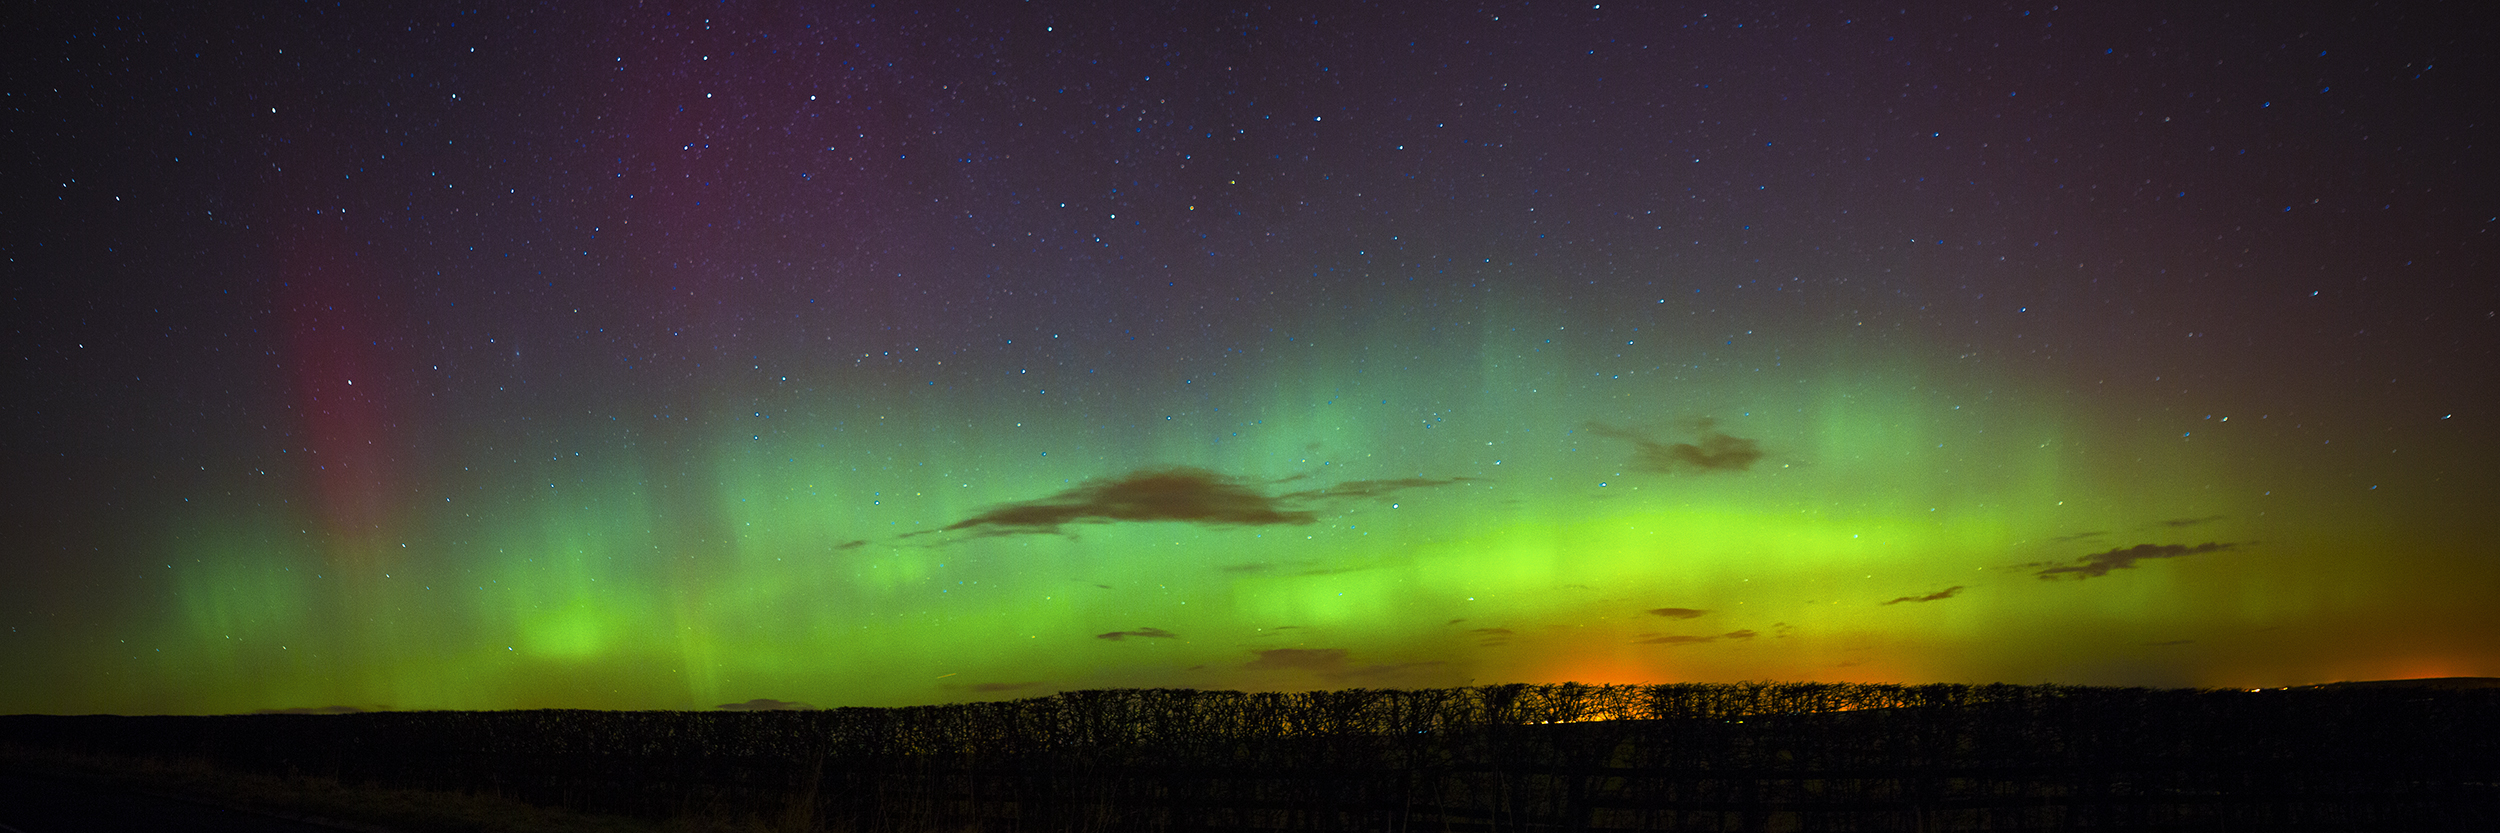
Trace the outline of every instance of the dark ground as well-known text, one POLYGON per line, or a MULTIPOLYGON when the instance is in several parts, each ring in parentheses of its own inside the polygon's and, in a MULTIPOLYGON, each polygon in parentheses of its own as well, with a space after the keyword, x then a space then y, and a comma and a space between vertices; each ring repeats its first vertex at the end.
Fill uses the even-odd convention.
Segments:
POLYGON ((384 831, 388 828, 342 822, 318 823, 155 794, 133 787, 85 779, 15 772, 0 774, 0 829, 17 833, 82 833, 86 831, 160 831, 164 833, 337 833, 342 830, 384 831))

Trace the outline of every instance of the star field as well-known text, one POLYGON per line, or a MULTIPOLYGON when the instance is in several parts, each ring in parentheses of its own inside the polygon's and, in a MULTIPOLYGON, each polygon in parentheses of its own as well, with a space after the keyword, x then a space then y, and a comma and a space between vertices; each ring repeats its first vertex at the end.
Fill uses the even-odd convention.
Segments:
POLYGON ((259 6, 247 12, 61 10, 22 27, 6 79, 6 468, 0 609, 0 712, 218 713, 273 708, 708 708, 721 704, 902 705, 1122 686, 1264 689, 1766 679, 2248 686, 2500 672, 2496 345, 2488 20, 2460 8, 1702 10, 1609 4, 1128 9, 1035 2, 942 10, 836 3, 441 10, 259 6))

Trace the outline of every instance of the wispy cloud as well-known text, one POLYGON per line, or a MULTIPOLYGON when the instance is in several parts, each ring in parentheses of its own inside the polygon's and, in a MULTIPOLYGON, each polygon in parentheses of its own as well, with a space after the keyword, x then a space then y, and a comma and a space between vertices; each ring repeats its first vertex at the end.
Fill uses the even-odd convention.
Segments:
POLYGON ((1636 640, 1634 644, 1688 645, 1715 642, 1722 639, 1741 641, 1748 640, 1758 636, 1757 632, 1747 629, 1743 629, 1718 635, 1703 636, 1671 635, 1656 636, 1636 640))
POLYGON ((2238 544, 2230 542, 2209 542, 2197 545, 2144 544, 2085 555, 2073 564, 2049 567, 2034 574, 2039 578, 2052 580, 2061 576, 2071 576, 2077 580, 2104 576, 2113 570, 2131 569, 2141 560, 2175 558, 2234 549, 2238 544))
POLYGON ((720 704, 716 709, 731 711, 774 711, 797 710, 816 710, 815 706, 803 702, 778 700, 766 698, 758 698, 740 703, 720 704))
POLYGON ((1458 477, 1443 479, 1414 477, 1397 479, 1345 481, 1329 487, 1292 492, 1280 497, 1284 500, 1302 500, 1368 498, 1385 496, 1400 491, 1481 482, 1483 478, 1458 477))
POLYGON ((1333 680, 1389 676, 1438 667, 1445 664, 1438 661, 1415 663, 1358 665, 1351 664, 1349 651, 1340 648, 1300 649, 1287 648, 1255 651, 1257 658, 1241 666, 1246 670, 1266 672, 1298 671, 1333 680))
POLYGON ((1595 422, 1586 423, 1586 428, 1595 434, 1632 443, 1635 453, 1635 466, 1641 470, 1658 473, 1729 471, 1744 471, 1764 456, 1757 441, 1733 436, 1714 430, 1715 420, 1701 419, 1694 424, 1702 432, 1697 443, 1665 443, 1639 432, 1595 422))
POLYGON ((1149 627, 1142 627, 1133 631, 1120 631, 1098 634, 1095 638, 1103 640, 1120 641, 1130 637, 1149 638, 1178 638, 1177 634, 1159 628, 1149 627))
POLYGON ((1255 671, 1281 671, 1298 670, 1324 672, 1342 669, 1348 660, 1349 650, 1339 648, 1312 649, 1285 648, 1256 651, 1257 658, 1241 667, 1255 671))
POLYGON ((1881 605, 1890 605, 1902 603, 1927 602, 1942 600, 1954 597, 1960 593, 1964 588, 1963 586, 1954 586, 1921 596, 1907 596, 1899 597, 1883 603, 1881 605))
POLYGON ((1647 610, 1647 613, 1658 616, 1677 619, 1691 619, 1706 615, 1712 611, 1707 610, 1675 607, 1666 607, 1647 610))
POLYGON ((2049 540, 2056 543, 2068 543, 2102 536, 2108 534, 2104 531, 2087 531, 2061 536, 2053 537, 2049 540))
POLYGON ((2227 516, 2219 515, 2213 515, 2204 517, 2173 519, 2165 520, 2160 522, 2163 526, 2175 528, 2191 527, 2223 519, 2227 516))
POLYGON ((1332 575, 1374 569, 1377 565, 1355 564, 1328 564, 1313 560, 1297 560, 1285 562, 1252 562, 1218 566, 1219 571, 1231 573, 1282 573, 1290 569, 1292 575, 1307 576, 1332 575))
POLYGON ((1366 665, 1347 669, 1341 673, 1330 675, 1333 679, 1365 679, 1406 675, 1413 672, 1437 669, 1445 665, 1442 661, 1427 661, 1418 663, 1378 664, 1366 665))

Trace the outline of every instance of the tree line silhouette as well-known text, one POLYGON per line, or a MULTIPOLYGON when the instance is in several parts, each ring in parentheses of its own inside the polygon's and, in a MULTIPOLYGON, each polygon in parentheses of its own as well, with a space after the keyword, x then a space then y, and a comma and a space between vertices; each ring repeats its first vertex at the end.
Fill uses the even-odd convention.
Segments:
POLYGON ((804 819, 832 829, 1127 830, 1772 830, 1837 831, 2028 830, 2099 828, 2500 830, 2500 689, 2165 690, 2060 686, 1746 683, 1615 686, 1518 684, 1449 689, 1255 693, 1166 689, 1081 691, 1025 700, 912 707, 740 712, 504 711, 190 717, 18 716, 0 718, 0 742, 83 754, 187 760, 240 771, 311 774, 376 786, 486 792, 586 811, 654 817, 735 814, 804 819))

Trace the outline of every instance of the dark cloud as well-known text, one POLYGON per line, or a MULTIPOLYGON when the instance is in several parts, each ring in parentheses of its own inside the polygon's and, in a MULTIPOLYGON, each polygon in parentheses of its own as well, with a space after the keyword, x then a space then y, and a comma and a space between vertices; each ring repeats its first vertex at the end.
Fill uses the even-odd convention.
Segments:
POLYGON ((1223 526, 1246 525, 1310 524, 1317 518, 1310 512, 1287 509, 1277 501, 1231 479, 1203 469, 1181 467, 1139 471, 1117 478, 1094 480, 1043 499, 1002 505, 945 527, 941 531, 975 530, 987 535, 1058 533, 1064 524, 1159 521, 1173 521, 1223 526))
POLYGON ((991 682, 975 684, 969 687, 970 691, 981 692, 999 692, 1019 690, 1032 688, 1040 685, 1039 681, 1033 682, 991 682))
POLYGON ((369 709, 353 706, 335 705, 320 707, 302 707, 256 710, 252 714, 307 714, 314 715, 367 713, 369 709))
POLYGON ((1129 637, 1152 638, 1178 638, 1177 634, 1153 627, 1142 627, 1133 631, 1120 631, 1098 634, 1095 638, 1104 640, 1119 641, 1129 637))
POLYGON ((1469 630, 1473 633, 1489 635, 1509 635, 1515 633, 1508 628, 1479 628, 1469 630))
MULTIPOLYGON (((1001 505, 938 529, 903 534, 904 538, 941 532, 972 531, 978 538, 1024 534, 1063 534, 1067 524, 1170 521, 1215 526, 1301 525, 1314 523, 1318 517, 1307 505, 1318 501, 1376 498, 1404 490, 1477 482, 1479 478, 1360 480, 1272 497, 1239 480, 1196 467, 1139 470, 1116 478, 1098 479, 1041 499, 1001 505)), ((1232 571, 1251 572, 1270 568, 1262 564, 1245 564, 1227 568, 1232 571)))
POLYGON ((2104 531, 2086 531, 2063 536, 2053 537, 2051 541, 2057 543, 2067 543, 2102 536, 2108 533, 2104 531))
POLYGON ((1712 612, 1708 610, 1670 607, 1651 609, 1645 612, 1658 616, 1679 619, 1690 619, 1702 616, 1712 612))
POLYGON ((2061 575, 2071 575, 2078 580, 2106 575, 2112 570, 2133 568, 2140 560, 2174 558, 2206 553, 2233 550, 2238 544, 2230 542, 2208 542, 2200 545, 2145 544, 2090 554, 2077 559, 2075 564, 2051 567, 2039 571, 2036 576, 2043 579, 2054 579, 2061 575))
POLYGON ((1931 602, 1951 598, 1959 594, 1965 588, 1961 586, 1953 586, 1945 589, 1921 596, 1907 596, 1899 597, 1881 604, 1888 605, 1910 602, 1931 602))
POLYGON ((2160 522, 2163 526, 2181 528, 2195 526, 2223 519, 2227 516, 2213 515, 2202 517, 2164 520, 2160 522))
POLYGON ((1726 638, 1736 640, 1748 640, 1758 635, 1756 632, 1748 629, 1741 629, 1722 635, 1726 638))
POLYGON ((855 539, 835 546, 834 549, 839 550, 849 550, 862 547, 870 543, 866 540, 862 539, 855 539))
POLYGON ((1711 429, 1716 421, 1704 419, 1695 423, 1702 432, 1698 443, 1663 443, 1637 432, 1593 422, 1587 424, 1588 430, 1601 436, 1627 441, 1634 446, 1636 468, 1655 473, 1729 471, 1744 471, 1764 456, 1757 441, 1728 435, 1711 429))
POLYGON ((716 707, 720 710, 737 711, 773 711, 796 710, 816 710, 815 706, 803 702, 783 701, 765 698, 759 698, 741 703, 722 704, 716 707))

